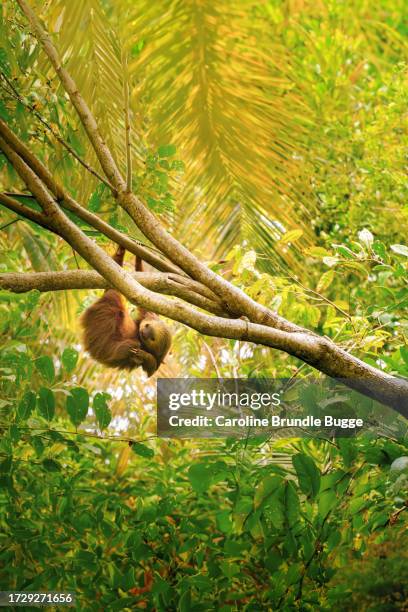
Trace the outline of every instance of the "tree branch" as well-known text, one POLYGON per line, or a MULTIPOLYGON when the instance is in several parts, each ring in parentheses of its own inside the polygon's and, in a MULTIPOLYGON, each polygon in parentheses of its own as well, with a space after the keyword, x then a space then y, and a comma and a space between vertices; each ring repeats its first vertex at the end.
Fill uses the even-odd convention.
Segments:
MULTIPOLYGON (((111 258, 92 240, 81 231, 60 209, 40 179, 18 154, 14 151, 4 139, 0 136, 0 146, 17 172, 43 208, 47 221, 47 226, 60 235, 93 267, 114 287, 124 295, 133 303, 147 309, 169 317, 181 322, 185 322, 205 333, 213 331, 215 336, 218 332, 211 329, 213 323, 226 321, 220 317, 212 318, 194 310, 184 304, 167 300, 150 291, 143 288, 127 271, 122 268, 111 258)), ((233 335, 237 338, 246 333, 247 324, 241 320, 232 330, 233 335)))
MULTIPOLYGON (((164 273, 159 278, 167 278, 169 283, 174 284, 174 293, 156 290, 171 295, 176 295, 185 299, 181 294, 183 292, 188 296, 188 291, 192 292, 191 298, 185 300, 191 303, 221 316, 230 316, 226 312, 221 301, 207 288, 177 271, 171 272, 172 267, 170 263, 170 272, 166 269, 161 271, 164 273), (207 304, 208 308, 204 305, 207 304)), ((4 194, 0 192, 0 203, 14 212, 16 212, 22 217, 30 220, 50 231, 61 236, 48 222, 46 216, 23 205, 8 194, 4 194)), ((121 234, 123 242, 130 247, 134 247, 133 241, 123 234, 121 234)), ((136 253, 144 259, 145 247, 136 243, 138 248, 136 253)), ((99 285, 91 286, 88 287, 84 285, 84 287, 63 287, 66 289, 73 288, 99 288, 99 285)), ((21 194, 15 194, 15 196, 33 198, 33 195, 21 194)), ((168 268, 164 264, 168 262, 159 262, 156 268, 163 263, 162 268, 168 268)), ((108 228, 113 229, 109 225, 102 222, 108 228)), ((53 290, 52 287, 43 290, 53 290)), ((154 258, 153 263, 158 263, 154 258)))
MULTIPOLYGON (((231 321, 217 317, 204 317, 192 317, 184 323, 204 333, 214 336, 239 338, 280 349, 301 359, 329 375, 338 378, 342 378, 344 383, 361 392, 394 407, 401 414, 408 417, 408 383, 401 379, 396 379, 365 364, 323 338, 301 334, 292 334, 253 324, 241 320, 231 321), (343 380, 347 373, 353 375, 348 380, 343 380)), ((18 293, 29 291, 35 289, 42 291, 53 291, 70 289, 105 288, 110 285, 95 271, 66 271, 23 274, 14 273, 0 274, 0 287, 18 293)), ((185 299, 187 296, 171 283, 173 275, 156 273, 133 273, 133 277, 146 288, 185 299)), ((209 306, 201 303, 202 308, 209 306)), ((187 280, 181 277, 183 284, 187 280)))
MULTIPOLYGON (((17 293, 24 293, 35 289, 42 292, 66 290, 105 289, 111 285, 99 274, 95 271, 83 270, 43 272, 31 273, 0 273, 0 288, 17 293)), ((202 296, 195 291, 196 282, 174 274, 153 272, 136 272, 132 274, 136 281, 146 288, 154 292, 174 296, 219 316, 228 318, 229 314, 222 310, 221 304, 202 296)))

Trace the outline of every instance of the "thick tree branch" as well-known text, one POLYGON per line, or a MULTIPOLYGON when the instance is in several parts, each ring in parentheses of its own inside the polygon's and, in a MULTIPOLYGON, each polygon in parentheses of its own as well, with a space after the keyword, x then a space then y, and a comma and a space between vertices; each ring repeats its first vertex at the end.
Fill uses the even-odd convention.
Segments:
MULTIPOLYGON (((394 408, 408 418, 408 385, 406 380, 396 379, 370 366, 350 355, 326 339, 301 333, 297 334, 289 333, 239 320, 234 321, 201 315, 178 304, 173 303, 180 311, 185 318, 184 323, 207 335, 244 340, 280 349, 299 358, 332 377, 341 378, 345 384, 394 408)), ((20 274, 0 274, 0 284, 2 288, 17 292, 28 291, 35 288, 42 291, 78 288, 104 288, 109 284, 94 271, 81 271, 71 272, 20 274)), ((135 273, 134 275, 142 285, 156 291, 160 291, 181 297, 177 289, 172 294, 172 288, 165 278, 174 275, 135 273)), ((176 320, 174 308, 168 314, 176 320)))
MULTIPOLYGON (((95 271, 85 270, 76 270, 74 271, 64 271, 29 273, 0 273, 0 288, 17 293, 24 293, 35 289, 43 292, 84 289, 106 289, 111 285, 99 274, 95 271)), ((135 280, 144 287, 154 292, 174 296, 214 314, 223 317, 229 316, 222 308, 221 304, 202 296, 195 291, 196 285, 194 281, 178 275, 168 273, 148 272, 136 272, 132 274, 135 280)))

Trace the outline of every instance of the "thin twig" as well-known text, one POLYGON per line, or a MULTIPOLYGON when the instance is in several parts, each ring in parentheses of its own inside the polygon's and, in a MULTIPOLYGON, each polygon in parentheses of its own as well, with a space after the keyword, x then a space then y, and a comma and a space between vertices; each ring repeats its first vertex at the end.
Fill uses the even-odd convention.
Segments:
POLYGON ((212 362, 218 378, 222 378, 221 374, 218 368, 215 358, 211 349, 207 343, 203 340, 202 342, 206 348, 212 362))
POLYGON ((19 216, 11 221, 1 226, 0 225, 0 230, 3 230, 17 222, 21 220, 21 219, 19 216))
POLYGON ((331 305, 336 310, 341 314, 348 319, 350 323, 354 326, 352 322, 352 317, 345 311, 328 298, 315 290, 304 286, 295 276, 288 274, 289 278, 296 283, 306 291, 316 296, 323 301, 331 305))
POLYGON ((136 442, 144 442, 149 441, 153 439, 157 439, 157 435, 153 435, 142 439, 137 440, 133 438, 127 437, 121 437, 110 435, 101 435, 80 430, 75 431, 69 430, 57 430, 49 428, 43 427, 27 427, 19 426, 19 429, 32 431, 55 432, 61 434, 65 434, 88 437, 97 438, 101 440, 108 440, 131 443, 136 442))

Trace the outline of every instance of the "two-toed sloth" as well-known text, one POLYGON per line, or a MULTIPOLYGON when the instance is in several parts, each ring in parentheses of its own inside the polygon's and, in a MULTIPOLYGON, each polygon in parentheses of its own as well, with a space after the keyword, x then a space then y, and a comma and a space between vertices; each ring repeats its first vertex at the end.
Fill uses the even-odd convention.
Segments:
MULTIPOLYGON (((154 313, 139 308, 139 315, 134 319, 130 316, 123 296, 117 291, 113 289, 107 289, 102 297, 86 310, 81 317, 81 323, 83 330, 84 347, 96 361, 109 367, 132 370, 140 365, 149 377, 159 368, 170 348, 172 339, 170 331, 164 322, 154 313)), ((117 251, 113 259, 122 267, 125 251, 122 247, 118 247, 117 251)), ((135 266, 136 271, 142 271, 142 262, 137 256, 135 266)))

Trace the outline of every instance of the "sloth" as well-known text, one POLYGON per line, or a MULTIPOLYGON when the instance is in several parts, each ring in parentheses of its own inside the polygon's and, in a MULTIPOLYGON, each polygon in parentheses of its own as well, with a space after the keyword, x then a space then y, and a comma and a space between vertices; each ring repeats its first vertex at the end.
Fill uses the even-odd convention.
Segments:
MULTIPOLYGON (((156 314, 139 308, 138 316, 134 319, 129 314, 124 297, 117 291, 113 289, 107 289, 102 297, 89 307, 85 311, 81 317, 81 323, 83 330, 83 341, 84 347, 97 362, 109 367, 130 370, 141 366, 149 377, 159 368, 170 348, 172 339, 170 330, 167 326, 156 314)), ((126 249, 119 246, 113 259, 122 267, 126 249)), ((143 267, 142 260, 136 256, 135 271, 142 271, 143 267)))

